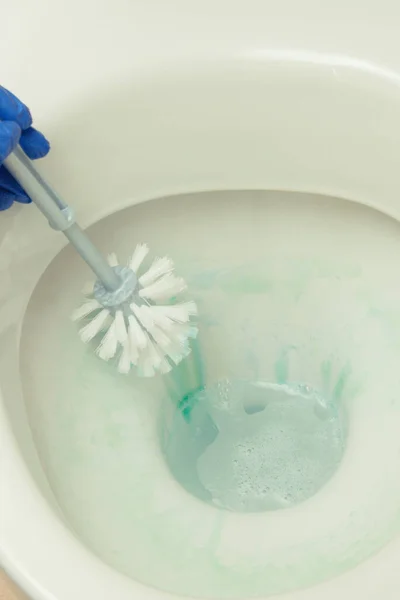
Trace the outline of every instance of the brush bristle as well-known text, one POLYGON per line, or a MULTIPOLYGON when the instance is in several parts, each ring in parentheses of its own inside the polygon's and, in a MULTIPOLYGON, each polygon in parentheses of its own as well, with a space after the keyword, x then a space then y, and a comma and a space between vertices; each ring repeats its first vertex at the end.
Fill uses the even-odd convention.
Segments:
POLYGON ((147 286, 140 290, 139 295, 141 297, 153 301, 166 300, 177 295, 186 290, 187 287, 185 281, 181 278, 176 276, 171 273, 168 273, 148 286, 147 286))
POLYGON ((118 266, 118 259, 115 253, 110 253, 107 258, 107 260, 109 264, 111 267, 115 267, 118 266))
POLYGON ((128 336, 124 342, 122 351, 120 359, 118 365, 118 370, 120 373, 127 374, 129 373, 131 366, 130 342, 129 337, 128 336))
POLYGON ((96 350, 97 355, 104 360, 107 361, 114 357, 117 351, 118 347, 118 343, 116 327, 116 323, 115 319, 114 319, 106 333, 102 339, 99 345, 96 350))
MULTIPOLYGON (((88 284, 84 289, 87 299, 72 315, 73 320, 85 319, 86 323, 80 330, 80 337, 86 344, 102 332, 103 336, 96 349, 96 354, 105 361, 116 358, 118 371, 127 374, 134 366, 140 376, 151 377, 158 373, 165 374, 182 361, 190 352, 189 339, 196 337, 198 331, 191 319, 197 315, 197 307, 194 301, 189 301, 173 304, 172 300, 187 288, 185 281, 175 275, 173 261, 167 257, 156 258, 146 272, 139 276, 137 273, 149 251, 147 244, 138 244, 128 264, 138 277, 138 287, 128 301, 115 308, 104 308, 93 296, 94 284, 88 284), (163 301, 168 301, 165 305, 156 304, 163 301)), ((108 261, 113 268, 119 265, 116 254, 109 254, 108 261)))
POLYGON ((79 332, 81 340, 85 343, 87 343, 93 339, 101 330, 108 318, 110 313, 108 309, 104 309, 94 317, 93 320, 82 328, 81 328, 79 332))
POLYGON ((151 266, 147 272, 142 275, 139 279, 139 283, 144 287, 145 287, 153 283, 162 276, 172 272, 174 268, 172 260, 167 257, 161 258, 156 258, 151 266))
POLYGON ((128 265, 136 274, 144 259, 147 255, 149 251, 147 244, 138 244, 136 247, 128 265))
POLYGON ((74 321, 80 320, 96 310, 100 309, 103 307, 95 298, 84 303, 81 307, 77 309, 72 313, 71 318, 74 321))

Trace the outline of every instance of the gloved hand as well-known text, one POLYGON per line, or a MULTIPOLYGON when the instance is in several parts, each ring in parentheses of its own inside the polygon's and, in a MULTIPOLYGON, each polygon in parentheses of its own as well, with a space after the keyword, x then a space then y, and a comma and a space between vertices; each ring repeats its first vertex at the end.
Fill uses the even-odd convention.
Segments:
POLYGON ((18 143, 30 159, 35 159, 43 157, 49 152, 50 145, 45 137, 31 126, 32 120, 29 110, 21 101, 10 92, 4 88, 0 86, 0 210, 4 210, 10 208, 14 201, 25 203, 32 202, 22 188, 10 174, 2 164, 6 157, 11 153, 18 143))

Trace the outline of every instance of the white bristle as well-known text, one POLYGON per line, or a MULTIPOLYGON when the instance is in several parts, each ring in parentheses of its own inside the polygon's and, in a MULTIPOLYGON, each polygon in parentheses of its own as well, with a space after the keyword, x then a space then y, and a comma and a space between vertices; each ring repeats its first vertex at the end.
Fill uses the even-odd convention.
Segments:
POLYGON ((117 351, 118 344, 115 318, 104 336, 96 350, 99 357, 106 361, 114 357, 117 351))
POLYGON ((92 294, 93 294, 94 288, 94 283, 92 282, 86 282, 81 291, 83 295, 88 296, 92 294))
POLYGON ((108 264, 112 267, 115 267, 119 265, 118 260, 118 259, 115 253, 110 253, 107 257, 108 264))
POLYGON ((148 347, 148 358, 147 360, 151 362, 152 365, 156 370, 161 364, 164 356, 154 344, 154 343, 150 341, 148 347))
POLYGON ((174 326, 175 322, 171 319, 160 312, 159 311, 153 309, 157 309, 161 307, 155 306, 154 305, 150 308, 152 308, 152 314, 154 323, 168 333, 174 326))
POLYGON ((155 375, 155 371, 153 363, 151 359, 151 354, 150 343, 145 350, 141 353, 139 364, 138 362, 138 367, 143 377, 151 377, 155 375))
MULTIPOLYGON (((146 377, 152 377, 157 373, 167 373, 190 353, 189 338, 196 337, 198 329, 191 322, 191 318, 197 314, 197 307, 194 301, 171 304, 172 299, 187 288, 183 279, 174 275, 174 264, 169 257, 156 258, 146 272, 138 278, 138 289, 132 290, 131 298, 122 305, 105 308, 95 297, 95 284, 87 283, 82 291, 87 297, 85 301, 72 315, 73 320, 85 319, 89 322, 79 332, 81 339, 86 343, 102 332, 103 336, 96 350, 97 355, 105 361, 118 356, 118 372, 128 374, 133 364, 137 369, 139 374, 146 377), (160 306, 155 303, 166 301, 166 306, 160 306)), ((128 264, 133 271, 137 273, 149 251, 147 244, 138 244, 128 264)), ((117 267, 119 263, 115 252, 108 255, 108 264, 112 267, 117 267)))
POLYGON ((108 330, 114 319, 114 318, 110 313, 103 323, 102 324, 100 332, 105 332, 108 330))
POLYGON ((183 303, 174 305, 166 306, 156 306, 152 307, 155 316, 154 319, 157 323, 157 315, 163 316, 167 318, 180 323, 184 323, 189 321, 190 317, 198 314, 197 306, 194 301, 190 301, 183 303))
POLYGON ((148 286, 154 282, 162 276, 172 272, 174 267, 172 260, 167 257, 161 258, 156 258, 151 266, 147 272, 142 275, 139 279, 139 283, 144 287, 148 286))
POLYGON ((149 251, 147 244, 138 244, 135 249, 131 258, 129 262, 129 267, 136 273, 149 251))
POLYGON ((137 346, 138 350, 143 350, 147 345, 149 340, 148 336, 138 322, 134 315, 130 315, 128 319, 129 325, 129 334, 130 338, 134 341, 137 346))
POLYGON ((117 310, 115 314, 115 321, 116 333, 117 339, 120 344, 124 344, 128 336, 125 320, 122 310, 117 310))
POLYGON ((144 288, 139 291, 139 296, 155 301, 167 299, 173 297, 186 289, 186 284, 184 280, 171 274, 167 274, 149 286, 144 288))
POLYGON ((104 309, 95 316, 93 320, 82 328, 79 332, 80 337, 83 342, 86 343, 93 339, 101 330, 109 315, 110 314, 108 309, 104 309))
POLYGON ((144 306, 139 306, 134 303, 131 303, 130 307, 137 319, 142 326, 149 331, 154 325, 154 321, 152 319, 150 314, 146 311, 144 306))
MULTIPOLYGON (((130 355, 130 360, 133 365, 137 365, 139 357, 139 349, 137 341, 137 339, 134 334, 134 330, 132 329, 130 325, 129 324, 128 331, 128 336, 130 355)), ((136 319, 133 317, 129 317, 129 322, 130 324, 130 319, 136 319)), ((147 341, 146 339, 146 343, 147 345, 147 341)))
POLYGON ((151 363, 146 363, 142 366, 140 371, 143 377, 148 378, 153 377, 156 373, 155 369, 154 368, 151 363))
POLYGON ((173 329, 169 334, 172 339, 176 340, 181 343, 185 343, 188 338, 195 339, 198 333, 198 328, 192 325, 188 324, 175 324, 173 329))
POLYGON ((151 335, 155 342, 160 345, 161 348, 164 348, 170 344, 171 340, 167 336, 162 329, 155 324, 153 316, 153 307, 143 305, 139 307, 136 305, 131 305, 132 310, 139 321, 146 329, 151 335))
POLYGON ((191 351, 191 349, 189 345, 185 345, 182 350, 182 359, 185 358, 190 355, 191 351))
POLYGON ((188 345, 186 345, 182 347, 181 354, 181 360, 182 360, 188 356, 191 352, 190 346, 188 345))
POLYGON ((118 365, 118 371, 121 373, 125 374, 129 373, 131 365, 131 361, 130 342, 129 338, 127 337, 124 344, 123 343, 123 348, 122 352, 118 365))
POLYGON ((86 302, 72 313, 71 318, 74 322, 81 319, 98 309, 102 308, 102 306, 97 300, 93 299, 86 302))
POLYGON ((171 344, 171 339, 166 335, 162 329, 155 325, 150 332, 154 340, 160 347, 160 348, 164 350, 166 348, 171 344))
POLYGON ((167 356, 177 365, 182 361, 185 355, 185 347, 180 344, 176 342, 170 344, 168 348, 165 351, 166 356, 167 356))
POLYGON ((159 371, 163 374, 165 374, 171 371, 172 370, 172 366, 168 361, 166 358, 164 358, 161 363, 159 367, 159 371))
POLYGON ((141 372, 144 377, 149 377, 154 376, 157 370, 161 370, 166 373, 169 365, 164 355, 156 345, 150 341, 147 347, 142 354, 139 361, 138 366, 141 372))

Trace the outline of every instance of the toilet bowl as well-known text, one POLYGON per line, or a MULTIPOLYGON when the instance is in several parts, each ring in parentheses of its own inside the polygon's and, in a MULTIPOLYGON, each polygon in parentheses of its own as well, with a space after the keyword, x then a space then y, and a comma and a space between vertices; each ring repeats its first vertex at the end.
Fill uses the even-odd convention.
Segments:
MULTIPOLYGON (((313 2, 295 3, 205 1, 195 8, 183 2, 78 3, 74 0, 62 9, 50 0, 30 4, 21 0, 8 9, 6 33, 0 42, 4 57, 15 48, 4 69, 2 83, 27 100, 38 123, 52 141, 53 152, 40 164, 44 174, 76 208, 79 221, 103 250, 127 255, 137 241, 148 241, 155 254, 171 254, 188 281, 201 311, 200 335, 192 356, 163 382, 120 377, 80 345, 68 316, 89 273, 56 232, 51 231, 34 207, 15 206, 0 218, 1 303, 0 307, 1 559, 6 571, 35 600, 55 599, 270 598, 278 595, 286 600, 393 599, 400 597, 399 526, 397 354, 399 350, 397 265, 400 211, 397 162, 400 143, 400 65, 395 20, 400 9, 374 1, 368 10, 356 0, 321 7, 313 2), (316 389, 339 402, 335 421, 343 436, 343 449, 319 488, 273 504, 237 504, 237 497, 214 492, 228 472, 222 449, 214 443, 234 439, 212 400, 234 379, 264 397, 265 385, 288 386, 308 402, 316 389), (214 424, 218 431, 197 456, 197 476, 189 479, 194 434, 212 432, 214 424)), ((243 423, 268 413, 265 403, 240 415, 243 423)))

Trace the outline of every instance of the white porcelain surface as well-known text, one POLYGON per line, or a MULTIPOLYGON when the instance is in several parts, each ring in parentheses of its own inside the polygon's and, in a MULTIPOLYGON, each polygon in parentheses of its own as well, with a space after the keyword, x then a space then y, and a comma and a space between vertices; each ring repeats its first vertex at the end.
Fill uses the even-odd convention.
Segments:
MULTIPOLYGON (((400 44, 396 25, 400 10, 395 2, 340 1, 333 3, 281 1, 275 2, 208 0, 200 3, 124 0, 57 3, 50 0, 16 0, 7 9, 0 48, 3 58, 1 82, 27 100, 39 125, 53 142, 53 151, 43 163, 43 172, 76 208, 83 226, 121 208, 156 197, 196 191, 234 189, 245 190, 270 189, 314 192, 361 202, 400 219, 398 161, 400 142, 400 44)), ((19 337, 23 313, 39 276, 64 243, 33 210, 16 207, 0 218, 1 322, 0 359, 1 404, 0 409, 1 462, 1 556, 5 567, 35 600, 163 598, 173 597, 135 582, 100 561, 71 531, 56 503, 36 453, 26 416, 18 369, 19 337)), ((400 595, 400 542, 396 539, 369 561, 342 576, 314 588, 281 596, 288 600, 332 600, 338 597, 393 600, 400 595)))

